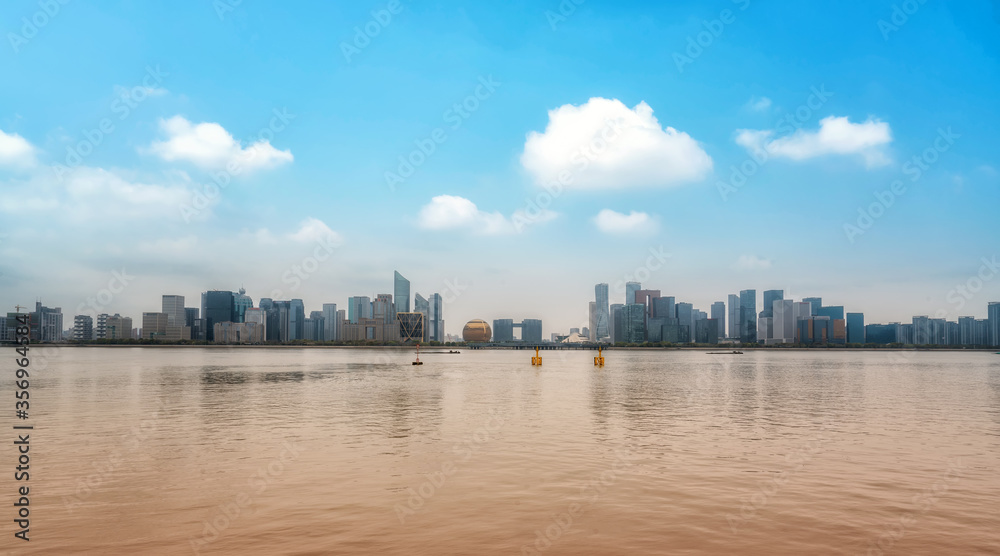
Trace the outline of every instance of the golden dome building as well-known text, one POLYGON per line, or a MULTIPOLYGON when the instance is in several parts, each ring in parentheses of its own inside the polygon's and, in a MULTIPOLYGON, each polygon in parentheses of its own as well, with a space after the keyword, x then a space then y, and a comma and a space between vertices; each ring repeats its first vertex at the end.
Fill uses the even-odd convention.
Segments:
POLYGON ((484 320, 476 319, 468 322, 465 326, 462 333, 463 339, 467 342, 489 342, 492 337, 492 331, 489 325, 484 320))

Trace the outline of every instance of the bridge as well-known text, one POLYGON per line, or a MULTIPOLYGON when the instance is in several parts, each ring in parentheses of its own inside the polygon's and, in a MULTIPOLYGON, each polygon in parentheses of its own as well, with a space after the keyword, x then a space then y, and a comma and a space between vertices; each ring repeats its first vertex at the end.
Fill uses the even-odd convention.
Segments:
POLYGON ((567 344, 541 343, 537 344, 529 343, 486 342, 484 343, 470 343, 465 346, 466 349, 497 349, 520 350, 533 350, 537 347, 540 350, 597 350, 599 346, 604 349, 608 349, 612 348, 608 344, 590 343, 567 344))

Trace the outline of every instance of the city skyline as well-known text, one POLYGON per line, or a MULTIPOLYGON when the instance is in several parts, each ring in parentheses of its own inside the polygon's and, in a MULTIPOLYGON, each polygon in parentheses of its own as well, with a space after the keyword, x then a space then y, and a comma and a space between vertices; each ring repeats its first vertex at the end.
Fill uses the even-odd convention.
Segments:
POLYGON ((41 8, 29 2, 0 14, 8 82, 37 84, 0 90, 0 214, 0 289, 16 303, 37 298, 68 311, 129 276, 113 305, 118 313, 140 315, 148 300, 166 291, 194 293, 241 284, 260 297, 324 300, 369 291, 389 266, 407 269, 407 279, 455 297, 446 310, 453 324, 508 310, 522 318, 540 318, 560 330, 588 325, 589 315, 578 303, 599 283, 609 283, 609 305, 622 299, 616 284, 637 280, 703 308, 747 287, 774 288, 858 304, 876 323, 905 319, 911 314, 984 317, 985 302, 1000 298, 995 207, 1000 199, 1000 160, 991 145, 1000 117, 995 111, 996 3, 923 4, 900 25, 892 2, 853 2, 837 6, 727 2, 715 8, 692 2, 653 5, 592 0, 562 5, 400 4, 390 18, 385 4, 312 6, 311 18, 300 18, 294 7, 240 3, 220 12, 210 6, 63 6, 34 32, 26 25, 41 8), (125 9, 136 36, 117 33, 115 9, 125 9), (204 38, 198 46, 177 43, 175 27, 204 38), (980 279, 971 298, 954 292, 980 279), (297 19, 294 31, 272 22, 297 19), (427 55, 410 57, 414 43, 427 55))

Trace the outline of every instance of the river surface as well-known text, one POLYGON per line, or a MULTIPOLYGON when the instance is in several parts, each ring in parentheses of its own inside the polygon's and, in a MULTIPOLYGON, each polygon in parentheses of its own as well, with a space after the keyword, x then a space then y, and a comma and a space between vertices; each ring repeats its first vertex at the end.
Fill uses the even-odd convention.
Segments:
MULTIPOLYGON (((170 348, 33 348, 31 387, 31 542, 13 539, 14 447, 3 441, 3 549, 12 554, 300 554, 456 555, 779 554, 1000 554, 1000 354, 955 352, 749 351, 743 355, 714 355, 693 351, 607 351, 605 368, 594 368, 592 351, 542 352, 543 366, 532 368, 528 351, 421 352, 422 366, 412 366, 410 350, 170 348)), ((2 399, 13 401, 11 363, 3 367, 2 399)))

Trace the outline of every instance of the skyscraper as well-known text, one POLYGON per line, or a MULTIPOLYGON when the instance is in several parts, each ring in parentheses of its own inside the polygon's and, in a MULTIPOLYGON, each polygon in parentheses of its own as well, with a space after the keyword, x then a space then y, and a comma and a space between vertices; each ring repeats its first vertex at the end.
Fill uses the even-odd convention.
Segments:
POLYGON ((445 339, 443 313, 443 306, 442 295, 435 293, 430 296, 430 320, 429 324, 430 334, 430 339, 444 343, 445 339))
POLYGON ((865 333, 864 317, 863 313, 846 313, 846 326, 847 342, 849 343, 862 344, 866 342, 865 333))
POLYGON ((810 303, 812 311, 811 312, 811 316, 819 316, 819 311, 822 306, 822 297, 811 297, 809 298, 803 298, 803 302, 807 302, 810 303))
POLYGON ((687 335, 692 341, 695 337, 695 315, 693 305, 689 303, 681 302, 675 304, 676 313, 676 317, 679 321, 679 325, 687 329, 687 335))
POLYGON ((288 339, 291 340, 305 339, 305 317, 304 304, 302 299, 293 299, 289 302, 288 335, 288 339))
POLYGON ((816 314, 818 316, 828 316, 832 320, 841 320, 845 319, 844 306, 821 306, 816 314))
POLYGON ((327 303, 322 305, 322 310, 324 321, 324 332, 323 336, 325 341, 337 341, 340 339, 339 334, 339 327, 340 323, 338 317, 337 303, 327 303))
POLYGON ((741 333, 740 332, 740 300, 739 296, 730 294, 728 297, 728 337, 731 338, 736 339, 740 338, 741 333))
POLYGON ((495 319, 493 322, 493 342, 514 342, 514 336, 513 332, 514 326, 513 319, 495 319))
POLYGON ((763 306, 761 312, 763 317, 773 317, 773 303, 774 301, 783 299, 783 290, 766 290, 763 294, 763 306))
POLYGON ((182 327, 186 325, 185 300, 184 296, 176 295, 162 295, 162 301, 161 312, 167 314, 168 322, 168 326, 173 327, 182 327))
POLYGON ((1000 346, 1000 302, 989 302, 987 312, 988 317, 987 317, 989 337, 989 344, 993 346, 1000 346))
POLYGON ((646 309, 644 305, 640 304, 629 304, 622 307, 621 314, 621 326, 623 338, 617 341, 622 341, 630 343, 641 343, 646 341, 646 331, 645 327, 646 309))
POLYGON ((603 341, 610 338, 609 296, 609 288, 607 283, 600 283, 595 286, 595 296, 597 316, 596 321, 596 341, 603 341))
POLYGON ((75 315, 74 320, 74 324, 72 338, 75 341, 90 341, 94 339, 93 328, 93 318, 89 315, 75 315))
POLYGON ((793 301, 779 298, 772 301, 772 338, 775 343, 794 343, 796 335, 796 329, 798 324, 795 318, 793 301))
POLYGON ((625 289, 626 287, 626 298, 625 305, 635 304, 635 292, 641 289, 641 284, 637 282, 626 282, 625 289))
POLYGON ((621 318, 622 309, 624 305, 622 304, 611 304, 609 311, 609 323, 610 341, 613 343, 623 341, 619 333, 618 322, 621 318))
POLYGON ((717 322, 718 331, 717 332, 717 338, 724 338, 726 335, 725 318, 726 320, 726 308, 725 303, 720 301, 712 304, 710 308, 710 312, 711 318, 717 322))
POLYGON ((253 299, 246 295, 245 289, 242 286, 234 297, 234 322, 241 323, 245 322, 245 317, 244 317, 246 310, 253 307, 253 299))
POLYGON ((423 316, 421 324, 422 341, 428 341, 429 339, 430 328, 428 324, 430 321, 430 304, 428 300, 418 293, 415 293, 414 298, 414 312, 422 314, 423 316))
POLYGON ((394 271, 394 292, 395 312, 410 312, 410 282, 401 275, 398 271, 394 271))
MULTIPOLYGON (((209 341, 214 341, 214 328, 216 323, 227 322, 233 322, 235 315, 235 303, 234 293, 230 291, 224 291, 214 290, 202 293, 202 304, 201 311, 202 317, 205 323, 206 339, 209 341)), ((145 330, 142 334, 146 335, 145 330)))
POLYGON ((539 319, 523 319, 521 326, 522 331, 521 338, 523 342, 534 344, 541 343, 543 334, 542 325, 542 321, 539 319))
POLYGON ((396 322, 395 315, 395 307, 392 294, 377 294, 375 299, 372 304, 373 318, 387 324, 396 322))
POLYGON ((372 318, 372 306, 371 299, 365 296, 348 297, 348 321, 353 324, 359 323, 361 318, 372 318))
POLYGON ((597 303, 593 301, 588 303, 588 338, 591 342, 596 341, 597 325, 598 316, 597 311, 597 303))
POLYGON ((740 291, 740 335, 742 343, 757 343, 757 328, 756 289, 749 289, 740 291))

